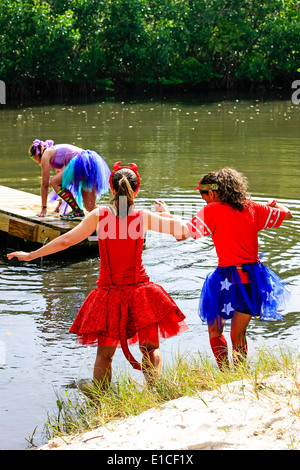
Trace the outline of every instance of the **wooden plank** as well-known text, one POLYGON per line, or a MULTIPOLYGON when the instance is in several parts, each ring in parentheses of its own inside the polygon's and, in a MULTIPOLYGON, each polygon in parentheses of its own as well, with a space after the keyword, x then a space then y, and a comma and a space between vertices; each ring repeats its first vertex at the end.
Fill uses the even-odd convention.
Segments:
POLYGON ((62 234, 61 231, 56 230, 50 227, 45 226, 43 225, 39 225, 36 237, 36 242, 39 243, 43 244, 56 238, 62 234))
MULTIPOLYGON (((47 217, 41 218, 36 215, 40 210, 40 206, 41 200, 40 196, 0 185, 0 231, 27 241, 43 244, 56 238, 62 234, 67 232, 77 225, 78 222, 65 221, 59 218, 59 214, 53 212, 57 204, 49 205, 47 217)), ((97 246, 97 240, 93 236, 92 240, 86 239, 77 246, 86 246, 90 247, 97 246)))
POLYGON ((35 223, 22 219, 17 218, 11 216, 9 219, 9 223, 8 232, 9 234, 25 240, 35 242, 36 240, 37 229, 37 225, 35 223))
POLYGON ((8 233, 9 229, 9 222, 10 216, 6 214, 1 214, 0 219, 0 231, 2 231, 8 233))

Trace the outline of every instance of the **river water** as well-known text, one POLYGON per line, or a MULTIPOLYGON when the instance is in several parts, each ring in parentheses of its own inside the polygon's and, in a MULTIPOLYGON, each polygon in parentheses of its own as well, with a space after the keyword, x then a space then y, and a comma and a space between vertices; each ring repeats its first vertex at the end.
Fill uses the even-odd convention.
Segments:
MULTIPOLYGON (((80 105, 56 105, 0 110, 0 184, 38 194, 41 180, 40 169, 27 155, 27 149, 35 138, 52 139, 57 143, 70 143, 95 150, 105 158, 111 168, 114 161, 137 162, 142 180, 137 206, 152 209, 155 198, 164 199, 175 213, 189 219, 203 203, 195 188, 202 174, 226 166, 234 167, 248 176, 250 191, 254 200, 265 202, 272 197, 291 207, 294 217, 279 228, 259 233, 260 248, 265 254, 262 260, 290 284, 292 296, 283 322, 264 323, 253 320, 249 325, 248 338, 250 355, 261 343, 275 348, 279 346, 298 350, 300 343, 300 257, 299 252, 300 200, 300 108, 289 101, 269 101, 241 100, 208 102, 164 100, 145 102, 102 102, 80 105)), ((91 378, 95 349, 78 346, 68 330, 87 294, 94 288, 98 276, 99 260, 97 256, 72 256, 67 259, 45 259, 29 263, 7 262, 6 253, 11 247, 1 246, 0 267, 0 449, 25 449, 36 427, 33 441, 37 446, 44 442, 44 423, 49 415, 56 414, 56 393, 62 394, 77 378, 91 378)), ((164 363, 171 362, 176 352, 196 354, 200 352, 210 355, 206 326, 202 325, 197 315, 198 296, 205 277, 217 264, 216 254, 211 240, 178 242, 169 236, 149 232, 144 253, 144 264, 153 281, 162 285, 173 297, 185 314, 190 329, 178 338, 166 340, 161 346, 164 363)), ((121 352, 117 351, 114 361, 115 370, 130 370, 121 352)), ((133 346, 132 352, 139 359, 139 349, 133 346)), ((229 324, 225 329, 225 336, 229 336, 229 324)))

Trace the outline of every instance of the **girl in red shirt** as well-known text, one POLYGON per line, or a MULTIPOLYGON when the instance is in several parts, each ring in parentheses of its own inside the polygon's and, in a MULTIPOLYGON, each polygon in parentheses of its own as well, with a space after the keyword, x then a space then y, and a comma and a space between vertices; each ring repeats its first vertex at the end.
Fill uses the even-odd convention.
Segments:
MULTIPOLYGON (((247 180, 243 175, 228 167, 222 170, 205 175, 199 183, 198 189, 202 197, 207 203, 187 224, 188 232, 180 239, 185 239, 191 236, 195 239, 205 236, 212 237, 219 260, 217 269, 213 272, 208 274, 201 292, 199 304, 199 315, 203 322, 208 323, 210 343, 220 369, 229 365, 227 343, 223 333, 225 320, 231 319, 231 334, 234 362, 236 363, 247 356, 246 329, 252 316, 258 317, 262 320, 271 320, 282 319, 280 312, 284 308, 289 296, 289 291, 285 283, 270 269, 260 262, 258 254, 258 234, 260 230, 280 226, 283 221, 292 218, 291 212, 286 208, 280 205, 275 201, 266 205, 249 200, 247 180)), ((166 207, 157 202, 156 211, 166 211, 166 207)))

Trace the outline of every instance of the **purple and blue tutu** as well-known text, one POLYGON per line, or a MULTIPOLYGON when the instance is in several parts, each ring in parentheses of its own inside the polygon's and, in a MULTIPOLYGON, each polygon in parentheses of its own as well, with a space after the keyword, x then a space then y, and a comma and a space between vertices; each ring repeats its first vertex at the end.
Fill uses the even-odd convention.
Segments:
POLYGON ((239 268, 234 266, 226 267, 219 267, 213 272, 208 274, 205 280, 200 296, 198 314, 203 322, 212 325, 216 319, 221 317, 226 320, 232 319, 235 311, 237 311, 257 317, 262 321, 277 320, 284 320, 281 314, 285 309, 290 297, 290 290, 284 281, 268 267, 259 262, 246 264, 242 265, 243 276, 248 277, 248 283, 243 283, 239 274, 239 268))
MULTIPOLYGON (((62 187, 70 190, 79 206, 83 209, 82 191, 94 191, 97 198, 109 191, 110 186, 109 181, 110 174, 111 172, 106 162, 99 154, 94 151, 88 150, 83 150, 71 159, 64 169, 62 177, 62 187)), ((59 198, 55 192, 51 192, 48 198, 48 202, 53 202, 59 198)), ((67 204, 63 202, 61 210, 64 214, 69 208, 67 204)))

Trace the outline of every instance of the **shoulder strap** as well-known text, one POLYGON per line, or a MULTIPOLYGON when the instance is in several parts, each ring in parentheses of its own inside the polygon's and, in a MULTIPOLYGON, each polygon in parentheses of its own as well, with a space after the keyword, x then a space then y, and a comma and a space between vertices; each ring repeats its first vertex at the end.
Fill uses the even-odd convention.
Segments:
MULTIPOLYGON (((105 277, 111 284, 111 277, 107 248, 107 241, 105 237, 102 237, 98 234, 99 253, 100 257, 101 266, 101 270, 105 272, 105 277)), ((101 221, 107 216, 109 209, 110 211, 109 207, 104 206, 100 206, 99 209, 99 224, 101 229, 101 221)))

